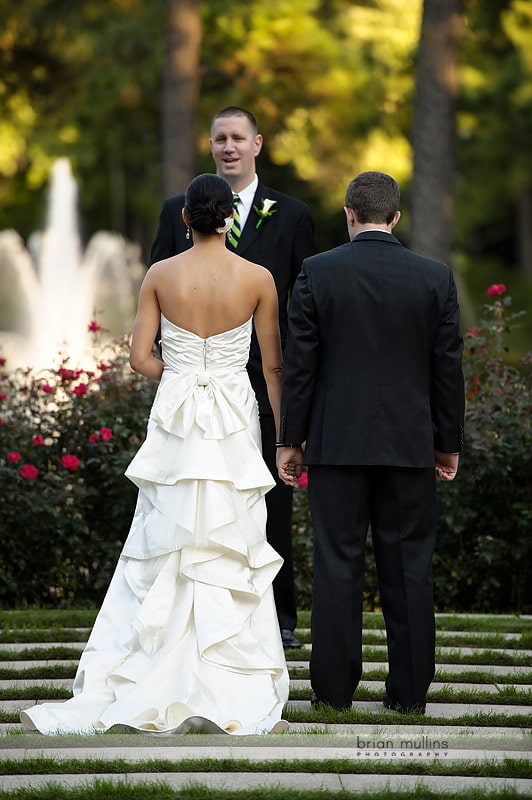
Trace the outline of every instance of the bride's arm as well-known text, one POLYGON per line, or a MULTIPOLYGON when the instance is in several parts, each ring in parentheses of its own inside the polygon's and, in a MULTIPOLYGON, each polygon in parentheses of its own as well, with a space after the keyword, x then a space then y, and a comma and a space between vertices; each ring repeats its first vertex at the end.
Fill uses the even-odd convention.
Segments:
POLYGON ((259 299, 254 314, 254 324, 261 353, 262 367, 267 389, 269 401, 273 412, 277 439, 279 438, 280 406, 282 379, 282 360, 278 316, 278 298, 273 276, 265 269, 261 270, 259 299))
POLYGON ((153 355, 154 342, 160 322, 160 309, 155 289, 154 282, 155 273, 151 267, 147 274, 140 289, 137 314, 134 325, 130 349, 130 365, 133 370, 146 377, 159 380, 162 374, 164 366, 163 362, 153 355))

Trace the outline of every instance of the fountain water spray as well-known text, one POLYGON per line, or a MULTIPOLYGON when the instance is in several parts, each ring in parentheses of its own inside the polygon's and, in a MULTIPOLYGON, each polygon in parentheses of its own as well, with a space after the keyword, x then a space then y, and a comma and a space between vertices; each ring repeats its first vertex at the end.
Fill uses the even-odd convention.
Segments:
POLYGON ((17 332, 21 340, 16 353, 5 353, 11 366, 27 366, 37 369, 50 368, 65 355, 72 366, 86 366, 90 351, 89 323, 101 312, 98 307, 103 288, 107 288, 107 297, 125 327, 114 334, 125 332, 132 324, 137 290, 145 270, 139 259, 140 250, 117 234, 100 232, 93 236, 84 253, 81 245, 77 215, 77 186, 68 158, 56 160, 52 170, 46 227, 44 233, 32 234, 26 251, 20 235, 11 230, 0 233, 0 270, 15 274, 17 332))

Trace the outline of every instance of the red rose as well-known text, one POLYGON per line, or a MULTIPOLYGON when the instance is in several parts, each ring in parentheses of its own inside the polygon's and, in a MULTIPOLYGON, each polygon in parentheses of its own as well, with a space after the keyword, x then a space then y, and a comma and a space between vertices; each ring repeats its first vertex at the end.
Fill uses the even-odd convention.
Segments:
POLYGON ((308 473, 306 472, 302 472, 301 475, 298 480, 298 485, 303 487, 306 488, 308 487, 308 473))
POLYGON ((479 327, 476 327, 472 328, 468 328, 466 333, 472 337, 477 336, 481 333, 481 329, 479 327))
POLYGON ((74 387, 73 392, 76 396, 81 396, 86 394, 88 390, 87 384, 79 384, 74 387))
POLYGON ((100 440, 100 436, 96 433, 91 433, 88 438, 89 442, 92 444, 97 444, 100 440))
POLYGON ((4 424, 2 417, 1 419, 0 417, 0 426, 4 424))
POLYGON ((41 433, 32 437, 32 443, 37 446, 41 446, 44 445, 44 438, 41 433))
POLYGON ((81 461, 74 455, 66 455, 62 457, 60 462, 63 467, 71 471, 75 471, 79 468, 81 461))
POLYGON ((38 476, 39 472, 34 466, 29 464, 25 464, 19 471, 19 473, 23 478, 28 479, 34 479, 38 476))
POLYGON ((6 358, 4 357, 0 357, 0 366, 4 366, 6 362, 6 358))
POLYGON ((5 393, 0 393, 0 401, 7 399, 7 394, 5 393))
POLYGON ((15 463, 19 461, 20 461, 21 457, 20 453, 16 451, 12 451, 7 453, 6 457, 9 462, 15 463))
POLYGON ((41 386, 42 391, 46 393, 50 393, 53 392, 54 388, 53 386, 48 383, 46 383, 41 386))
POLYGON ((60 368, 58 373, 63 381, 67 381, 76 380, 80 375, 82 371, 80 370, 75 370, 64 368, 60 368))
POLYGON ((489 297, 502 294, 506 291, 506 285, 501 283, 502 284, 493 284, 487 289, 486 295, 489 297))
POLYGON ((95 320, 92 320, 88 326, 88 331, 92 332, 96 332, 102 329, 102 326, 98 324, 95 320))
POLYGON ((104 441, 109 441, 113 436, 112 430, 111 429, 106 427, 102 427, 99 432, 99 433, 101 437, 104 441))
POLYGON ((101 363, 99 364, 98 365, 98 369, 102 372, 104 372, 111 368, 111 364, 101 363))

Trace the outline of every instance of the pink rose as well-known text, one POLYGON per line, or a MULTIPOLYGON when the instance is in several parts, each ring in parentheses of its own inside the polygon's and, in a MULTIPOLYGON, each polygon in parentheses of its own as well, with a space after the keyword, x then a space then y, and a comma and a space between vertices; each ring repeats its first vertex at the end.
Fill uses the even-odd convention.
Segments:
POLYGON ((82 371, 80 370, 75 370, 64 368, 60 368, 58 372, 59 375, 63 381, 69 381, 76 380, 80 375, 82 371))
POLYGON ((7 399, 7 394, 3 392, 1 393, 0 394, 0 401, 5 401, 3 400, 7 399))
POLYGON ((19 471, 19 473, 23 478, 28 479, 34 479, 38 476, 39 472, 34 466, 29 464, 25 464, 19 471))
POLYGON ((302 472, 301 475, 298 480, 298 485, 305 488, 308 488, 308 473, 306 472, 302 472))
POLYGON ((6 457, 9 462, 14 463, 18 462, 21 458, 21 454, 20 453, 16 451, 12 451, 7 453, 6 457))
POLYGON ((88 327, 88 331, 92 332, 96 332, 102 329, 102 326, 98 324, 95 320, 93 320, 89 323, 88 327))
POLYGON ((48 383, 46 383, 41 386, 42 391, 48 394, 49 393, 53 392, 54 388, 53 386, 48 383))
POLYGON ((493 284, 487 289, 486 295, 489 297, 502 294, 506 291, 506 285, 501 283, 502 284, 493 284))
POLYGON ((32 443, 37 446, 41 446, 44 445, 44 438, 42 434, 38 434, 32 437, 32 443))
POLYGON ((107 442, 108 441, 113 438, 113 434, 111 429, 106 427, 102 427, 99 432, 100 435, 103 440, 107 442))
POLYGON ((71 471, 75 471, 79 468, 81 461, 74 455, 66 455, 61 458, 60 462, 63 467, 71 471))
POLYGON ((76 396, 81 396, 86 394, 88 390, 87 384, 80 384, 82 383, 78 384, 74 387, 73 392, 76 396))

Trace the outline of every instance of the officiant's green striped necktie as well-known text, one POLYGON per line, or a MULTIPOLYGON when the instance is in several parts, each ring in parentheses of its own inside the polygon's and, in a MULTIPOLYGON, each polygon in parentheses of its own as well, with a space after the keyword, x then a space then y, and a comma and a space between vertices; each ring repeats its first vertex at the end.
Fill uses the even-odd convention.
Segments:
POLYGON ((234 214, 234 219, 233 226, 227 234, 227 236, 232 246, 236 248, 238 244, 241 235, 241 231, 240 218, 238 211, 238 204, 240 199, 238 194, 234 194, 233 202, 234 214))

